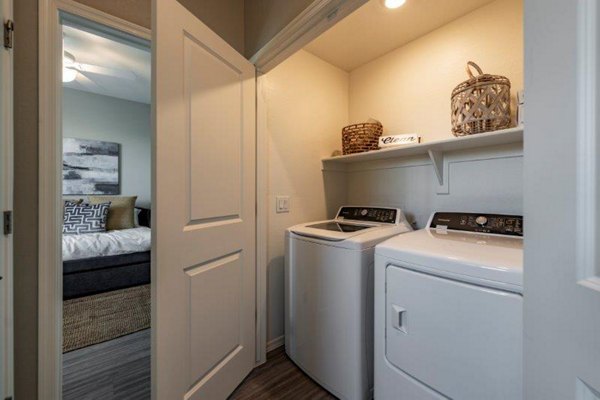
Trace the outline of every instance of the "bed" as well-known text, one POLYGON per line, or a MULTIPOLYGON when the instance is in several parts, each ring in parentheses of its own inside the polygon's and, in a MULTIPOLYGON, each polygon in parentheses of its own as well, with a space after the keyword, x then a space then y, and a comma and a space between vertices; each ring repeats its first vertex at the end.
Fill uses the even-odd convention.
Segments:
POLYGON ((63 235, 63 299, 66 300, 149 284, 150 280, 151 246, 150 209, 138 209, 138 227, 130 229, 75 235, 63 235))

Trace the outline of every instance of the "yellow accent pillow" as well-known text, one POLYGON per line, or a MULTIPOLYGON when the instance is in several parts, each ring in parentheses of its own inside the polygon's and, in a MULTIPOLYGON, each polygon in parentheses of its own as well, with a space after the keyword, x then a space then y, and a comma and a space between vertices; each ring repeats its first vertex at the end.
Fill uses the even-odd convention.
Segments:
POLYGON ((117 230, 134 228, 135 224, 134 213, 137 196, 89 196, 89 203, 94 204, 110 202, 106 227, 107 230, 117 230))

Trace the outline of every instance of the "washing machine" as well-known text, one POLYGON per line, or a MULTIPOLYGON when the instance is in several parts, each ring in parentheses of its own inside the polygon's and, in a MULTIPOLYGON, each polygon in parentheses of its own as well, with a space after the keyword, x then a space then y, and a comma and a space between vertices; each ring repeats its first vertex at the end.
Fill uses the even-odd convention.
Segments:
POLYGON ((292 361, 322 386, 337 397, 346 400, 363 400, 372 398, 373 372, 373 282, 374 248, 376 244, 390 237, 413 230, 400 209, 376 207, 340 207, 335 219, 302 224, 291 227, 286 231, 285 282, 285 350, 292 361))
POLYGON ((455 213, 434 213, 430 219, 426 228, 392 238, 378 245, 376 249, 375 282, 375 376, 374 395, 376 400, 522 400, 523 296, 523 219, 519 216, 455 213))

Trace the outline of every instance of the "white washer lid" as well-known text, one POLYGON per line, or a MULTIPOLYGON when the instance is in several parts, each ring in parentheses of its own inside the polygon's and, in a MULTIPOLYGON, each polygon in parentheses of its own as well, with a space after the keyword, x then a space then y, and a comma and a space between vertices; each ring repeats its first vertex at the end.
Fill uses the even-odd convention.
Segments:
POLYGON ((376 255, 386 257, 407 268, 420 271, 434 275, 490 287, 522 293, 523 283, 523 242, 521 238, 450 231, 437 231, 433 229, 424 229, 393 237, 381 243, 376 246, 376 255))
POLYGON ((300 240, 309 241, 329 246, 355 250, 363 250, 368 248, 372 248, 378 243, 386 239, 405 232, 413 231, 409 224, 381 224, 364 230, 353 232, 335 232, 312 228, 308 228, 305 223, 288 228, 285 234, 300 240))

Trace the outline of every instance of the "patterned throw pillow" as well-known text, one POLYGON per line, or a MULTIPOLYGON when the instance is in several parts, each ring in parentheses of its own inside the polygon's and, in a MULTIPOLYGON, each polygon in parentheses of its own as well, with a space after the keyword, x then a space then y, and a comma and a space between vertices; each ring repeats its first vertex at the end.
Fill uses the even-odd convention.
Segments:
POLYGON ((78 234, 100 232, 106 231, 106 224, 108 212, 110 206, 110 202, 106 203, 96 204, 93 205, 87 204, 81 204, 65 205, 64 211, 63 234, 78 234))
POLYGON ((110 202, 106 230, 117 230, 135 228, 135 223, 134 210, 137 196, 89 196, 89 202, 92 204, 97 204, 110 202))

